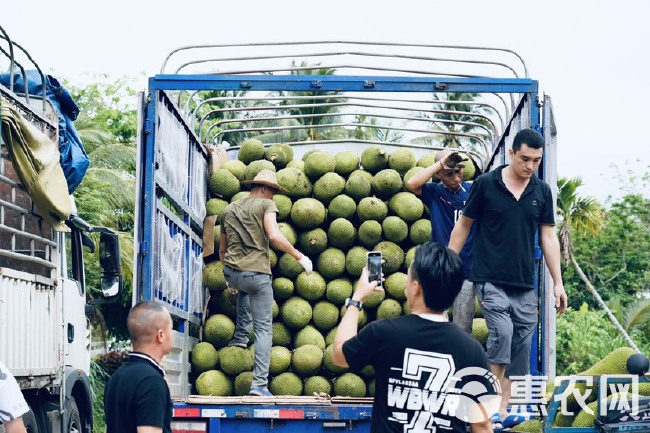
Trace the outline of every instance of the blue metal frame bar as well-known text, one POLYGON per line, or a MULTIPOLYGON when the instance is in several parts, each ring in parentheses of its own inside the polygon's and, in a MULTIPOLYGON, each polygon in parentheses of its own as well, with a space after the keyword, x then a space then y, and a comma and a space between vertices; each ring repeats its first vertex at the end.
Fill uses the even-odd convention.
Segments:
POLYGON ((538 93, 538 81, 529 79, 479 78, 430 77, 355 76, 310 75, 157 75, 149 79, 149 90, 227 90, 272 91, 367 92, 449 92, 472 93, 538 93))

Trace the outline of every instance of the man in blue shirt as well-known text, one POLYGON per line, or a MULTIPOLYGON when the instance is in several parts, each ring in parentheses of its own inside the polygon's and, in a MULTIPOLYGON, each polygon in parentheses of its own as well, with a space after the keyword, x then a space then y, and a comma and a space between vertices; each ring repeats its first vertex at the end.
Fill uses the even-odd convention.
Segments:
MULTIPOLYGON (((407 188, 420 197, 430 210, 432 228, 431 240, 446 246, 449 242, 451 233, 464 208, 471 187, 469 183, 463 181, 463 171, 462 158, 460 154, 449 150, 444 150, 437 153, 433 164, 410 178, 407 183, 407 188), (428 182, 433 177, 440 180, 440 183, 428 182)), ((474 286, 468 279, 472 264, 474 230, 472 228, 464 247, 459 255, 463 263, 465 280, 461 291, 453 303, 453 322, 471 334, 475 303, 474 286)))

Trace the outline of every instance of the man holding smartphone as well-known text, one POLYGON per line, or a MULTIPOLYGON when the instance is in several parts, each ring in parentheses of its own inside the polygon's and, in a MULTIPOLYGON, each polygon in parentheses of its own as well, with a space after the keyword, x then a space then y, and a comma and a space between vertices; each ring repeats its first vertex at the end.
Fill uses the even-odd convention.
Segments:
MULTIPOLYGON (((463 161, 467 161, 467 157, 449 150, 444 150, 436 154, 434 164, 410 178, 407 183, 407 188, 419 197, 430 210, 432 227, 431 240, 448 246, 451 233, 462 212, 469 195, 471 184, 462 180, 464 171, 463 161), (439 179, 442 183, 428 182, 432 177, 439 179)), ((459 254, 464 266, 464 278, 463 286, 453 305, 453 322, 471 335, 474 315, 475 301, 474 284, 468 279, 472 264, 474 228, 469 233, 465 244, 459 254)))
POLYGON ((463 413, 468 415, 472 433, 492 433, 492 425, 488 416, 498 405, 498 388, 490 388, 491 381, 482 387, 486 390, 480 401, 473 399, 473 404, 467 404, 467 400, 454 400, 454 388, 462 391, 469 375, 482 378, 490 376, 486 355, 480 343, 458 327, 448 322, 445 312, 461 290, 463 279, 463 265, 457 254, 442 245, 429 241, 417 247, 414 260, 408 269, 405 293, 411 314, 393 319, 387 319, 371 322, 357 334, 359 314, 365 300, 378 288, 376 281, 368 282, 368 269, 364 268, 352 298, 346 301, 347 308, 338 327, 334 343, 332 359, 336 365, 358 371, 369 365, 374 365, 376 382, 372 414, 371 431, 402 433, 410 429, 416 430, 435 425, 444 426, 445 432, 466 433, 463 413))

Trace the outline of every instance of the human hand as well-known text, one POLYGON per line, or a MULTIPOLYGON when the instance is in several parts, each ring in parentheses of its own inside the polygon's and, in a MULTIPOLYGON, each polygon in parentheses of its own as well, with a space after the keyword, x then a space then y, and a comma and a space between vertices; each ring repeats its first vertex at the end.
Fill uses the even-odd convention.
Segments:
POLYGON ((376 281, 369 282, 368 276, 368 272, 367 267, 364 267, 361 274, 358 283, 357 281, 356 289, 352 297, 352 299, 358 300, 364 302, 373 292, 385 290, 380 286, 379 287, 376 281))
POLYGON ((309 258, 309 257, 303 254, 302 254, 301 258, 298 261, 299 263, 303 268, 307 274, 311 273, 313 270, 313 266, 312 262, 309 258))
POLYGON ((566 311, 568 304, 568 298, 564 288, 562 282, 554 284, 554 288, 555 306, 556 310, 560 315, 566 311))
POLYGON ((442 161, 442 164, 448 169, 454 169, 458 167, 462 162, 470 160, 467 156, 456 151, 449 153, 442 161))

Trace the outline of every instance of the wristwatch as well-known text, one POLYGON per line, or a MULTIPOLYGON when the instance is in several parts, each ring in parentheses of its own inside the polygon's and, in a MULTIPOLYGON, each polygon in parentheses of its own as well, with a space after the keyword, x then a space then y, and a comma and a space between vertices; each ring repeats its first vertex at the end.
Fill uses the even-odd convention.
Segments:
POLYGON ((360 301, 349 298, 348 297, 345 301, 345 307, 352 306, 356 307, 360 310, 362 309, 363 303, 360 301))

